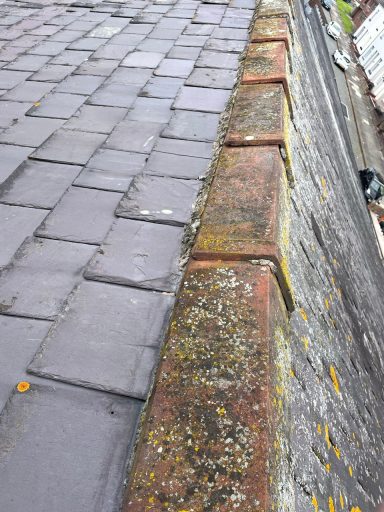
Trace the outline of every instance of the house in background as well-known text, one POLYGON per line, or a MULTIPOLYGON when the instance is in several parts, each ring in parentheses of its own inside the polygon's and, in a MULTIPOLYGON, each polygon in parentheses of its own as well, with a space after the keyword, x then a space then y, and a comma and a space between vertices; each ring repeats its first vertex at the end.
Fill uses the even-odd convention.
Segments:
POLYGON ((380 110, 384 110, 384 6, 378 5, 355 32, 352 39, 359 57, 359 62, 367 76, 370 88, 370 94, 376 106, 380 110))
POLYGON ((355 8, 351 14, 352 20, 355 26, 355 27, 359 28, 370 16, 376 8, 376 7, 380 5, 384 5, 384 0, 361 0, 360 4, 355 8))

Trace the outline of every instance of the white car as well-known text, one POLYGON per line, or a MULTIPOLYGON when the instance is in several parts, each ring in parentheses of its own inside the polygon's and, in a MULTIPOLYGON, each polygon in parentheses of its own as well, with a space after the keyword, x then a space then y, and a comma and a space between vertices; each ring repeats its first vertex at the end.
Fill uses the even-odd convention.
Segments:
POLYGON ((333 53, 333 57, 335 64, 343 70, 346 71, 351 63, 351 58, 347 53, 342 50, 337 50, 333 53))
POLYGON ((326 30, 329 36, 331 36, 333 39, 338 40, 340 37, 341 31, 341 27, 337 22, 333 21, 332 21, 326 26, 326 30))

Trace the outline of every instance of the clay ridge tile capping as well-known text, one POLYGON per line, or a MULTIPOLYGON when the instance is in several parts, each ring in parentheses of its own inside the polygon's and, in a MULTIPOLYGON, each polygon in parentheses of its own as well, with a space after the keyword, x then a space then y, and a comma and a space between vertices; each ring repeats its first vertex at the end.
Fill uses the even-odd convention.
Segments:
POLYGON ((288 314, 294 308, 287 263, 289 212, 289 189, 287 175, 287 159, 281 156, 289 153, 288 129, 289 73, 287 58, 290 42, 286 13, 290 12, 289 0, 278 0, 280 16, 274 11, 269 14, 271 0, 262 0, 258 8, 263 17, 257 20, 252 35, 258 46, 256 51, 251 47, 245 60, 243 79, 236 96, 225 143, 221 152, 196 241, 180 292, 140 436, 123 507, 123 512, 185 512, 222 511, 262 512, 283 509, 280 481, 287 455, 285 450, 289 427, 286 394, 291 366, 288 341, 288 314), (264 65, 256 60, 267 55, 264 65))

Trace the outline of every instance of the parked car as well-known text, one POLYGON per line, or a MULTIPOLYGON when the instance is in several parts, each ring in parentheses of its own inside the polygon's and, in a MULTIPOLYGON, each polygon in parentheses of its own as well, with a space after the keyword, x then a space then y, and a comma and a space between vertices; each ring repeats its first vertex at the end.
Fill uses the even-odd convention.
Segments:
POLYGON ((331 0, 321 0, 321 4, 325 9, 330 10, 331 8, 331 0))
POLYGON ((326 30, 329 36, 331 36, 333 39, 338 40, 340 36, 341 32, 341 27, 337 22, 333 21, 332 21, 326 26, 326 30))
POLYGON ((368 203, 375 201, 381 198, 384 194, 384 181, 381 175, 380 176, 374 168, 367 168, 359 171, 359 173, 363 188, 364 192, 366 198, 368 203))
POLYGON ((346 71, 351 63, 352 62, 351 58, 345 51, 341 50, 336 50, 333 54, 333 58, 336 65, 342 69, 344 71, 346 71))

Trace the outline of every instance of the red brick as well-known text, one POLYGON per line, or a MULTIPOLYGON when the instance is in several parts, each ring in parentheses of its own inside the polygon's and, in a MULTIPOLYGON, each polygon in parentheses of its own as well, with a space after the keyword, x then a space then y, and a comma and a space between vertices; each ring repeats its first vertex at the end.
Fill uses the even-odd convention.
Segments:
POLYGON ((291 2, 288 0, 260 0, 259 4, 256 11, 258 18, 265 17, 286 17, 289 19, 291 15, 291 2))
POLYGON ((168 341, 165 347, 157 381, 144 425, 137 456, 123 512, 164 511, 170 512, 211 510, 217 512, 235 510, 246 512, 258 512, 270 510, 272 505, 275 465, 278 458, 276 437, 278 425, 280 435, 284 428, 282 408, 277 408, 277 388, 276 341, 286 329, 286 315, 279 289, 268 267, 256 267, 247 262, 228 263, 220 262, 193 262, 188 268, 184 284, 176 308, 168 341))
POLYGON ((291 103, 288 81, 289 69, 287 54, 284 42, 278 40, 277 42, 255 43, 249 45, 246 58, 244 64, 244 70, 242 80, 242 84, 249 85, 261 83, 276 83, 281 82, 284 88, 289 103, 291 103))
POLYGON ((287 106, 287 102, 282 84, 257 84, 255 85, 240 85, 234 104, 225 143, 228 145, 240 146, 253 145, 285 145, 285 132, 287 118, 286 114, 287 106))
POLYGON ((277 146, 260 146, 256 147, 233 148, 227 147, 222 150, 201 223, 200 230, 193 251, 193 257, 200 260, 214 259, 219 260, 253 260, 266 259, 272 261, 277 268, 277 276, 289 309, 294 309, 285 265, 288 239, 288 188, 285 169, 277 146))
POLYGON ((273 17, 269 18, 260 18, 256 19, 251 35, 251 42, 256 43, 278 41, 282 41, 285 43, 287 51, 289 51, 289 29, 287 19, 286 17, 273 17))

